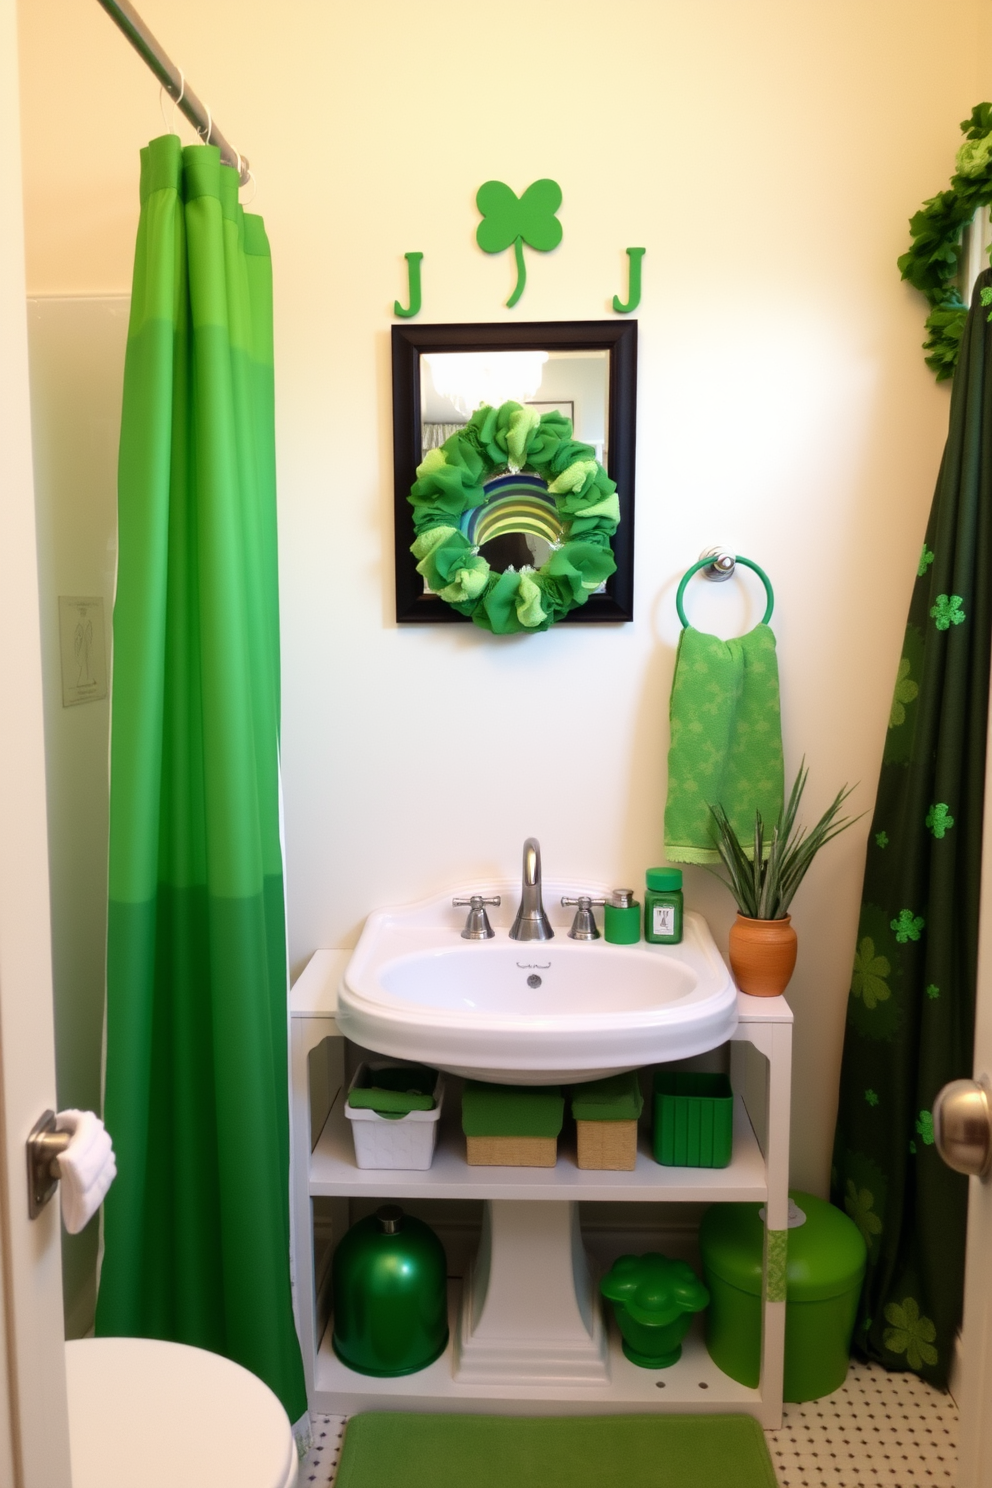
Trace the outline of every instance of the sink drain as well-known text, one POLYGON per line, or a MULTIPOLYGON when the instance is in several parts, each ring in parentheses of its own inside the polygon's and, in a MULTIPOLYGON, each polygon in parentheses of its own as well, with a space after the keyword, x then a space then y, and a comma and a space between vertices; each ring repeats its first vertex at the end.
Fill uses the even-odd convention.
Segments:
POLYGON ((533 989, 539 988, 542 984, 542 979, 539 975, 533 974, 527 977, 527 985, 533 989))

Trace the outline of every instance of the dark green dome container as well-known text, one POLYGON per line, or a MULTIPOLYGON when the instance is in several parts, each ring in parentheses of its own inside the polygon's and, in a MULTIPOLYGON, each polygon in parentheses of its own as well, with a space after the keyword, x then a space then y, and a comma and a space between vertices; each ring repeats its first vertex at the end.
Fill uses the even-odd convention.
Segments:
MULTIPOLYGON (((806 1220, 787 1231, 786 1316, 784 1372, 784 1400, 800 1403, 830 1394, 844 1383, 849 1365, 850 1349, 867 1257, 866 1241, 852 1220, 835 1206, 805 1192, 791 1191, 790 1198, 806 1220)), ((731 1378, 754 1389, 759 1385, 761 1333, 761 1295, 764 1225, 758 1203, 717 1203, 706 1212, 699 1231, 705 1282, 712 1299, 707 1313, 706 1344, 712 1360, 731 1378)))
POLYGON ((335 1353, 348 1367, 363 1374, 382 1377, 402 1376, 425 1368, 441 1355, 448 1343, 445 1253, 433 1229, 395 1205, 386 1205, 350 1228, 337 1247, 332 1265, 333 1323, 332 1341, 335 1353))

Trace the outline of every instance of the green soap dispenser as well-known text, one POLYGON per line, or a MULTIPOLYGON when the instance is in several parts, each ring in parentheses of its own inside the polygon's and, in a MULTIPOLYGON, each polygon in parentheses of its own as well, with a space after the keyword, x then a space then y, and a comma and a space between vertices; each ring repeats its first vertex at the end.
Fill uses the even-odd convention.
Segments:
POLYGON ((437 1235, 427 1224, 405 1213, 399 1205, 385 1205, 350 1228, 335 1250, 332 1269, 333 1321, 332 1341, 335 1353, 350 1369, 370 1376, 389 1377, 411 1374, 432 1364, 447 1347, 448 1335, 445 1253, 437 1235))
POLYGON ((615 889, 604 907, 604 935, 607 942, 615 944, 634 944, 639 942, 641 930, 640 921, 641 909, 634 897, 634 889, 615 889))

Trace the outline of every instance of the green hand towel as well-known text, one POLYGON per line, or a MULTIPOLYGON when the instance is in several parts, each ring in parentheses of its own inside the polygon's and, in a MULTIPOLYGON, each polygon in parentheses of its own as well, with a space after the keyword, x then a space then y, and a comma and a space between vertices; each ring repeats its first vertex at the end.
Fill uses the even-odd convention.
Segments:
POLYGON ((670 704, 671 736, 668 763, 668 796, 665 817, 665 851, 670 862, 718 863, 710 805, 721 804, 744 844, 753 839, 755 810, 770 826, 776 819, 783 805, 784 775, 777 660, 774 633, 761 623, 744 636, 726 641, 687 626, 680 636, 670 704))
POLYGON ((419 1065, 415 1066, 386 1066, 364 1071, 362 1084, 354 1087, 349 1094, 348 1103, 352 1108, 370 1109, 383 1116, 403 1116, 414 1110, 424 1111, 433 1110, 435 1103, 433 1093, 437 1080, 437 1071, 419 1065))
POLYGON ((381 1115, 405 1115, 412 1111, 431 1111, 435 1104, 433 1096, 414 1091, 395 1091, 373 1086, 364 1088, 356 1088, 350 1093, 348 1103, 351 1108, 371 1109, 381 1115))

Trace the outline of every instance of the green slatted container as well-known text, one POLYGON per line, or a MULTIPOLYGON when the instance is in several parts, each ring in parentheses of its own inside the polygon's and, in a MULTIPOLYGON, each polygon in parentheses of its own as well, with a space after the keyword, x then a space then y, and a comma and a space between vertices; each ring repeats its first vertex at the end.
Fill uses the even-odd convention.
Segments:
POLYGON ((661 1165, 716 1168, 725 1167, 731 1162, 733 1141, 733 1094, 728 1077, 723 1074, 680 1072, 659 1069, 654 1076, 654 1125, 653 1148, 655 1159, 661 1165))

